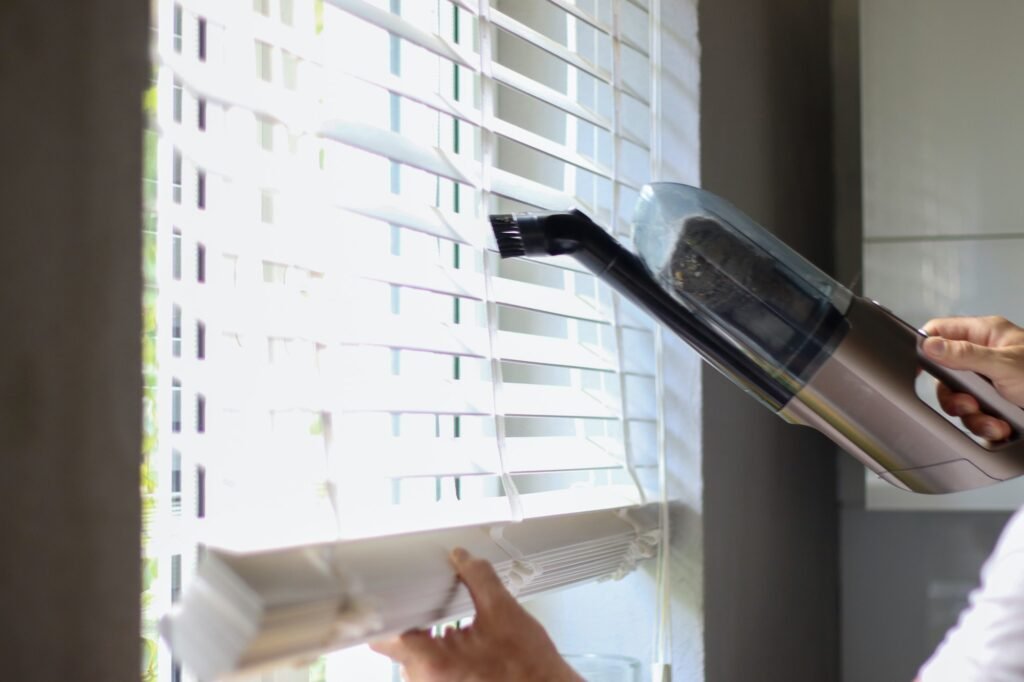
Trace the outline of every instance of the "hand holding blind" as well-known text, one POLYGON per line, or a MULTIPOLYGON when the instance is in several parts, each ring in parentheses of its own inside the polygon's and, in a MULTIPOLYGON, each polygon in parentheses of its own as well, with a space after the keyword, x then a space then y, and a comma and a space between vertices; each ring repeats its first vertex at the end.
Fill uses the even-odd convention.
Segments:
POLYGON ((442 636, 434 637, 426 630, 412 630, 395 639, 374 643, 371 647, 402 665, 405 679, 409 682, 511 682, 523 680, 542 682, 580 682, 580 678, 561 657, 544 629, 516 600, 506 589, 489 562, 474 557, 461 548, 452 551, 451 562, 459 578, 469 589, 477 610, 473 625, 460 629, 449 629, 442 636))

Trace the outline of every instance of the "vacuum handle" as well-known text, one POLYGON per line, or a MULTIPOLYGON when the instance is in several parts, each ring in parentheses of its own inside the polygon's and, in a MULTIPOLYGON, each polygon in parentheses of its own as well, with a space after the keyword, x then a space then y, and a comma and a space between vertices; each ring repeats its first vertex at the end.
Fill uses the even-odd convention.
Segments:
POLYGON ((1006 421, 1011 427, 1014 433, 1011 439, 1024 433, 1024 409, 1004 398, 987 378, 972 371, 951 369, 938 364, 923 353, 923 340, 928 337, 925 332, 918 330, 917 357, 923 368, 954 391, 970 394, 977 400, 983 412, 1006 421))

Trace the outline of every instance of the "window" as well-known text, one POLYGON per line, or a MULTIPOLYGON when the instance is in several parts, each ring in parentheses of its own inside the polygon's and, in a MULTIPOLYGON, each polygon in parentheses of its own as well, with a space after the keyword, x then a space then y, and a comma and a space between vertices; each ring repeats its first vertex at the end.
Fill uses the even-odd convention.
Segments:
POLYGON ((180 451, 176 449, 172 449, 172 460, 170 494, 171 492, 171 510, 173 515, 179 515, 181 511, 182 493, 181 462, 181 455, 180 451))
POLYGON ((181 554, 176 554, 171 557, 171 598, 172 602, 177 602, 180 596, 181 590, 182 573, 181 554))
POLYGON ((257 124, 257 140, 260 148, 266 151, 273 151, 274 147, 274 126, 271 121, 263 117, 258 117, 256 122, 257 124))
POLYGON ((181 392, 181 382, 177 379, 172 379, 171 407, 171 429, 172 433, 181 433, 181 413, 182 409, 181 392))
POLYGON ((298 81, 299 61, 297 57, 288 51, 282 51, 282 78, 284 87, 290 90, 294 90, 298 89, 298 81))
POLYGON ((201 243, 197 243, 196 252, 196 281, 203 284, 206 280, 206 246, 201 243))
POLYGON ((197 394, 196 399, 196 432, 201 434, 206 432, 206 400, 205 396, 201 394, 197 394))
POLYGON ((206 208, 207 202, 207 176, 205 170, 197 170, 196 179, 196 207, 201 210, 206 208))
POLYGON ((272 81, 272 49, 270 45, 261 41, 255 41, 256 61, 256 74, 258 79, 269 82, 272 81))
MULTIPOLYGON (((475 535, 517 518, 535 541, 528 560, 550 578, 532 589, 558 587, 631 569, 631 552, 650 553, 657 527, 644 513, 643 467, 657 463, 659 423, 654 403, 655 327, 573 261, 502 261, 488 248, 487 213, 580 207, 619 236, 627 236, 630 206, 649 170, 651 104, 645 11, 627 0, 492 1, 482 22, 475 2, 373 0, 316 4, 315 19, 289 0, 255 0, 245 22, 229 12, 210 20, 218 56, 201 67, 215 124, 203 137, 161 132, 197 173, 197 206, 207 213, 183 212, 189 240, 203 240, 197 255, 197 281, 161 292, 196 318, 196 356, 179 359, 201 438, 181 436, 189 463, 196 463, 195 510, 248 562, 257 547, 394 534, 469 524, 475 535), (563 543, 561 534, 587 533, 602 561, 563 543), (252 229, 259 195, 259 221, 280 229, 252 229), (216 187, 216 201, 206 202, 206 182, 216 187), (209 278, 205 276, 206 249, 212 249, 209 278), (206 353, 206 326, 215 334, 206 353)), ((333 679, 391 680, 391 668, 346 652, 333 679)), ((423 582, 410 574, 408 592, 396 596, 412 604, 423 582)), ((217 592, 216 575, 201 574, 187 581, 217 592)), ((178 429, 181 421, 181 383, 174 381, 178 429)), ((238 566, 211 547, 228 572, 238 566)), ((182 66, 184 88, 200 92, 182 66)), ((202 679, 233 671, 194 670, 202 679)))
POLYGON ((182 234, 181 230, 177 228, 173 228, 172 237, 172 278, 177 281, 181 279, 182 273, 182 234))
POLYGON ((182 53, 183 29, 183 7, 179 4, 174 4, 173 9, 173 48, 176 53, 182 53))
POLYGON ((183 169, 182 171, 183 161, 182 156, 179 150, 175 149, 172 156, 172 198, 174 202, 180 204, 182 200, 182 181, 183 169))
POLYGON ((206 471, 204 467, 200 466, 196 468, 196 517, 201 519, 206 517, 206 471))
POLYGON ((181 341, 182 319, 182 308, 178 305, 172 306, 172 330, 171 334, 172 344, 172 356, 176 358, 181 357, 181 341))
POLYGON ((263 278, 263 282, 267 284, 282 285, 286 283, 287 278, 288 266, 280 263, 276 263, 268 261, 264 261, 262 265, 263 278))
POLYGON ((174 122, 178 123, 182 123, 183 99, 183 89, 181 81, 177 77, 174 81, 172 91, 172 117, 174 122))
POLYGON ((267 190, 261 190, 260 195, 260 219, 262 223, 269 224, 274 222, 274 194, 267 190))
POLYGON ((199 17, 197 20, 197 54, 198 60, 202 62, 206 61, 207 55, 207 20, 203 17, 199 17))
POLYGON ((197 99, 197 128, 202 131, 205 131, 207 126, 207 103, 205 98, 201 97, 197 99))
POLYGON ((196 326, 196 359, 205 359, 206 355, 206 327, 204 323, 200 321, 197 321, 196 326))
POLYGON ((292 26, 294 23, 294 5, 293 0, 279 0, 280 16, 282 23, 288 26, 292 26))

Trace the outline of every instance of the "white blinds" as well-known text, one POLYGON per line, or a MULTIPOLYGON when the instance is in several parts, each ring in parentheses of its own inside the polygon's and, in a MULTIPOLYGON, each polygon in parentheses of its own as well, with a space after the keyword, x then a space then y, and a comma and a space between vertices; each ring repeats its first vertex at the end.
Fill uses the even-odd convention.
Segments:
MULTIPOLYGON (((570 260, 500 262, 489 241, 487 213, 578 207, 626 239, 629 209, 650 168, 651 116, 650 18, 644 2, 620 0, 325 0, 321 2, 162 0, 153 56, 162 93, 174 93, 173 106, 161 104, 157 121, 160 176, 171 180, 157 189, 157 229, 169 254, 195 243, 203 249, 203 279, 169 275, 178 264, 168 264, 159 299, 183 326, 203 325, 202 358, 194 345, 161 363, 161 376, 178 391, 183 425, 165 440, 181 462, 203 467, 205 519, 195 531, 199 540, 243 550, 470 524, 485 524, 629 507, 645 500, 635 471, 657 462, 654 337, 651 322, 570 260)), ((607 574, 597 563, 589 578, 607 574)))
POLYGON ((655 507, 650 505, 614 515, 606 511, 530 519, 508 526, 450 528, 431 532, 375 538, 358 542, 339 542, 245 554, 210 551, 184 601, 182 610, 162 624, 166 636, 200 679, 217 679, 226 674, 286 663, 307 661, 317 653, 400 633, 413 627, 456 619, 473 611, 468 591, 454 581, 444 548, 460 546, 492 562, 499 575, 520 598, 598 578, 616 577, 632 570, 637 561, 650 556, 658 539, 655 507), (411 557, 416 561, 415 581, 411 581, 408 567, 411 557), (507 546, 517 546, 517 555, 510 558, 507 546))

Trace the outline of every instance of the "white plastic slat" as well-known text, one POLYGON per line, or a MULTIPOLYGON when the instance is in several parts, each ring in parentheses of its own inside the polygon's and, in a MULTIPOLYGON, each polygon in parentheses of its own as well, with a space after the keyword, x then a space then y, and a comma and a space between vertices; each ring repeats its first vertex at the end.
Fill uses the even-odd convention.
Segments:
POLYGON ((480 122, 480 111, 465 103, 446 96, 420 82, 402 78, 389 73, 381 72, 377 70, 373 74, 363 73, 358 70, 360 65, 353 65, 343 77, 357 80, 383 88, 408 100, 416 102, 457 119, 479 126, 480 122))
MULTIPOLYGON (((421 144, 401 134, 384 130, 361 122, 335 121, 323 125, 321 135, 326 138, 388 158, 394 161, 469 185, 478 187, 480 183, 477 163, 434 147, 421 144)), ((527 204, 548 210, 564 210, 574 206, 590 212, 590 207, 580 199, 536 181, 496 168, 491 170, 491 188, 494 193, 527 204)))
POLYGON ((550 187, 542 183, 516 175, 507 171, 495 168, 491 170, 491 188, 494 193, 514 200, 546 210, 566 210, 575 206, 587 209, 587 205, 564 192, 550 187))
POLYGON ((423 351, 444 354, 483 358, 489 355, 489 340, 485 329, 446 323, 410 325, 399 316, 383 316, 370 322, 361 319, 359 324, 346 325, 341 334, 340 343, 347 345, 379 346, 405 350, 423 351))
POLYGON ((622 82, 621 87, 622 91, 642 104, 649 107, 651 103, 648 96, 637 89, 627 82, 622 82))
POLYGON ((442 57, 469 69, 476 69, 480 60, 472 53, 465 50, 442 36, 424 30, 412 24, 393 13, 375 6, 362 0, 326 0, 324 1, 385 30, 442 57))
POLYGON ((612 27, 593 14, 585 11, 576 4, 570 0, 548 0, 548 2, 562 9, 568 13, 605 33, 610 35, 612 32, 612 27))
POLYGON ((153 61, 169 68, 182 83, 183 88, 211 103, 230 108, 244 108, 262 116, 285 124, 294 132, 313 131, 323 117, 321 108, 315 100, 300 93, 287 91, 258 79, 230 78, 225 70, 208 68, 203 64, 176 53, 168 47, 162 46, 153 57, 153 61))
POLYGON ((478 182, 478 174, 471 166, 471 162, 432 146, 423 145, 403 135, 360 122, 336 120, 322 124, 320 132, 322 137, 383 156, 392 160, 459 182, 476 186, 478 182))
POLYGON ((647 46, 641 44, 628 35, 624 34, 620 36, 621 43, 633 50, 645 58, 649 58, 649 50, 647 46))
POLYGON ((619 134, 620 139, 624 140, 648 152, 650 151, 650 146, 648 142, 636 134, 624 127, 619 134))
POLYGON ((370 196, 362 195, 354 195, 343 192, 337 195, 338 205, 350 211, 367 217, 464 244, 477 245, 483 241, 486 223, 434 207, 414 204, 393 195, 370 196))
POLYGON ((493 297, 499 304, 539 311, 571 318, 607 323, 610 318, 610 313, 600 309, 588 300, 559 289, 503 278, 494 278, 493 283, 493 297))
MULTIPOLYGON (((393 478, 452 476, 494 475, 500 473, 495 440, 488 438, 393 438, 361 443, 361 449, 365 454, 360 474, 393 478)), ((556 472, 563 471, 613 469, 621 467, 621 446, 616 439, 587 439, 572 437, 524 437, 508 439, 505 455, 505 469, 510 473, 556 472)))
MULTIPOLYGON (((274 16, 269 17, 253 12, 248 12, 247 20, 252 28, 254 39, 285 50, 306 61, 317 62, 321 61, 321 56, 316 48, 317 43, 308 40, 307 36, 281 22, 274 16)), ((240 10, 248 9, 241 3, 222 3, 236 6, 236 11, 240 16, 233 21, 239 21, 243 15, 240 10)), ((220 3, 205 3, 209 4, 222 4, 220 3)))
POLYGON ((361 443, 361 449, 364 453, 364 461, 360 465, 360 475, 400 478, 444 476, 494 475, 500 472, 495 439, 490 438, 394 438, 361 443))
POLYGON ((344 386, 340 387, 337 406, 341 410, 351 412, 372 412, 483 415, 493 414, 493 391, 490 383, 467 380, 447 380, 431 382, 397 377, 372 377, 363 381, 351 380, 344 382, 344 386))
POLYGON ((499 119, 494 119, 491 127, 496 133, 560 160, 576 166, 582 169, 603 177, 612 178, 612 169, 570 149, 564 145, 553 141, 546 137, 499 119))
POLYGON ((492 66, 492 73, 494 80, 513 88, 562 110, 605 130, 612 131, 613 123, 606 117, 588 108, 561 92, 538 82, 520 73, 495 61, 492 66))
POLYGON ((505 331, 499 331, 497 338, 497 354, 502 360, 516 362, 608 371, 615 371, 615 362, 613 355, 606 350, 599 347, 576 343, 568 340, 539 335, 505 331))
MULTIPOLYGON (((486 382, 463 380, 443 380, 430 382, 399 377, 369 377, 363 380, 342 380, 340 386, 334 384, 330 398, 340 410, 352 412, 374 412, 424 414, 491 415, 492 389, 486 382)), ((505 383, 500 393, 499 413, 510 416, 557 417, 608 419, 619 418, 618 410, 610 396, 569 387, 529 384, 505 383)), ((291 409, 294 404, 305 409, 323 409, 328 397, 322 394, 326 387, 311 391, 312 395, 302 396, 295 394, 302 386, 297 379, 282 377, 279 381, 260 389, 267 392, 263 402, 276 409, 291 409)))
POLYGON ((508 416, 553 417, 564 417, 609 419, 618 418, 618 409, 609 396, 569 387, 514 383, 505 382, 499 395, 499 412, 508 416))
POLYGON ((582 438, 567 436, 565 437, 519 437, 507 439, 506 466, 513 473, 521 473, 578 470, 609 469, 622 467, 622 442, 612 438, 582 438))
POLYGON ((225 332, 266 337, 303 339, 325 344, 333 342, 336 335, 335 328, 338 323, 336 311, 327 302, 288 291, 274 291, 280 287, 264 285, 258 294, 253 290, 227 290, 218 296, 206 290, 190 304, 193 314, 203 319, 216 321, 218 327, 225 332))
POLYGON ((185 129, 174 124, 157 128, 161 137, 168 140, 187 162, 211 175, 218 175, 231 181, 268 189, 294 188, 298 177, 313 183, 322 183, 322 178, 308 168, 304 168, 293 161, 286 160, 276 164, 265 164, 255 147, 251 150, 241 150, 222 137, 213 138, 193 129, 185 129))
POLYGON ((356 253, 347 263, 346 273, 372 280, 459 297, 480 300, 484 299, 484 284, 482 276, 471 271, 446 268, 411 257, 393 256, 372 256, 356 253))
POLYGON ((607 70, 582 57, 579 53, 571 50, 564 45, 546 36, 532 28, 492 8, 491 13, 491 22, 502 29, 517 36, 556 57, 566 63, 607 83, 612 83, 612 76, 607 70))

